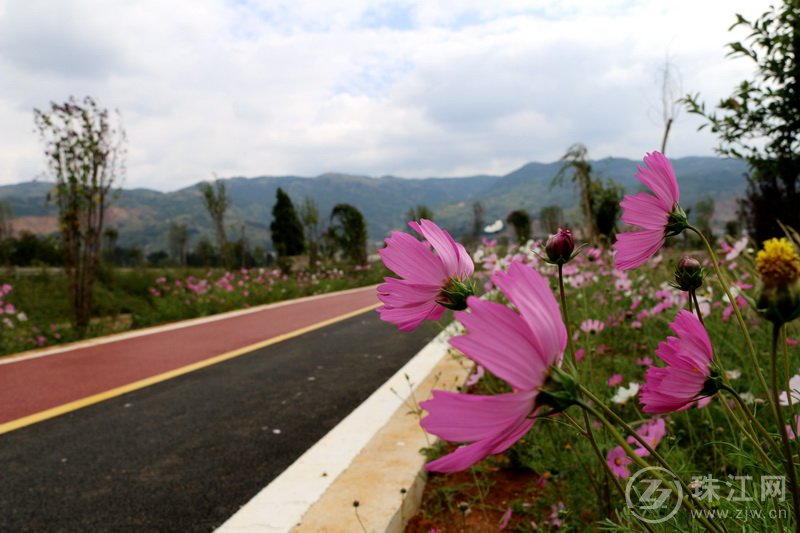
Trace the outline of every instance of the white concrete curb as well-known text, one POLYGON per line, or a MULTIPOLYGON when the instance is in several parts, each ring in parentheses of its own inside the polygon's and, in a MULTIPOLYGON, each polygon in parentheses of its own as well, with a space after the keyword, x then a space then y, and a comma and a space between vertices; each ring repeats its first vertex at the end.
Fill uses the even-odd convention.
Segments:
POLYGON ((452 324, 437 336, 366 400, 221 526, 216 530, 220 533, 250 531, 288 532, 299 523, 304 514, 325 492, 393 415, 411 393, 409 382, 415 386, 426 378, 448 352, 447 340, 454 334, 456 325, 452 324))

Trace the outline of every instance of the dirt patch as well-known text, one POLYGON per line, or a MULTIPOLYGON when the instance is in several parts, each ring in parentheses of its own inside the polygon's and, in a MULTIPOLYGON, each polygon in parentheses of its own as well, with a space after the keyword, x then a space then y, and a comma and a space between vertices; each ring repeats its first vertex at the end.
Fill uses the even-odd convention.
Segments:
MULTIPOLYGON (((452 474, 430 474, 419 513, 410 519, 406 527, 406 533, 464 533, 498 531, 528 531, 540 529, 558 528, 561 524, 560 518, 561 508, 558 504, 550 505, 554 501, 558 501, 558 486, 548 473, 541 475, 529 470, 511 468, 506 456, 500 455, 486 462, 492 463, 476 469, 452 474)), ((447 445, 447 452, 456 448, 452 445, 447 445)))
POLYGON ((11 222, 13 233, 18 236, 23 232, 28 232, 39 235, 48 235, 58 231, 58 221, 56 216, 24 216, 15 218, 11 222))

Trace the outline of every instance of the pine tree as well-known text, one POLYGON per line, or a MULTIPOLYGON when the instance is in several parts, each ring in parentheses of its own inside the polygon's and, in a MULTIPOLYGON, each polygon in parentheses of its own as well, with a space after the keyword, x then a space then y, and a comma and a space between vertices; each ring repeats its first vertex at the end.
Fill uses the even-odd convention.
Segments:
POLYGON ((531 219, 528 213, 523 210, 515 210, 510 213, 507 218, 507 222, 513 227, 516 235, 518 244, 523 245, 531 239, 531 219))
POLYGON ((273 220, 270 227, 273 245, 279 257, 293 256, 302 254, 305 248, 304 232, 296 211, 290 197, 279 187, 276 192, 276 203, 272 210, 273 220))

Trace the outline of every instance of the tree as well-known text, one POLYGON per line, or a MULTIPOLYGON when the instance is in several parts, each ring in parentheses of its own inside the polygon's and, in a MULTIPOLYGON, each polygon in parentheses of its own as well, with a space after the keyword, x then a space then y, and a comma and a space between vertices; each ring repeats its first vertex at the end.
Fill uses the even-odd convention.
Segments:
POLYGON ((188 229, 186 225, 173 220, 170 224, 168 232, 168 239, 170 255, 175 264, 182 266, 186 266, 186 251, 188 240, 188 229))
POLYGON ((367 263, 367 232, 365 220, 361 212, 354 206, 347 204, 337 204, 331 212, 329 234, 330 238, 343 253, 344 257, 354 264, 363 265, 367 263))
POLYGON ((731 96, 720 101, 714 111, 707 112, 704 103, 699 103, 699 94, 687 95, 683 100, 690 112, 706 119, 699 129, 710 126, 710 131, 717 134, 719 143, 715 151, 722 155, 747 161, 749 165, 749 184, 745 199, 741 203, 745 222, 752 236, 759 243, 771 237, 783 235, 779 222, 795 228, 800 227, 800 195, 796 186, 800 175, 800 46, 800 2, 796 0, 784 0, 751 22, 738 13, 731 29, 741 26, 750 31, 745 40, 729 43, 729 56, 746 58, 755 63, 756 71, 754 79, 742 81, 734 90, 731 96))
POLYGON ((692 224, 697 228, 713 243, 714 241, 714 237, 711 226, 711 222, 715 211, 715 202, 712 196, 708 196, 699 200, 698 200, 691 212, 692 224))
POLYGON ((215 228, 219 253, 225 267, 229 268, 230 260, 228 252, 228 245, 224 222, 226 212, 230 206, 230 202, 224 182, 216 179, 213 186, 208 182, 201 183, 199 187, 203 197, 204 204, 213 222, 215 228))
POLYGON ((73 312, 73 324, 80 334, 88 328, 93 302, 93 288, 99 266, 104 222, 107 208, 110 202, 109 194, 113 186, 124 176, 125 136, 118 113, 116 125, 112 125, 108 110, 99 107, 90 96, 80 101, 71 96, 66 102, 60 104, 53 102, 47 110, 34 109, 34 120, 44 146, 44 152, 48 168, 56 182, 52 199, 58 208, 58 217, 64 265, 69 282, 69 295, 73 312))
POLYGON ((119 234, 118 230, 113 226, 105 229, 103 233, 104 239, 103 250, 103 257, 106 263, 110 264, 114 264, 114 255, 119 234))
POLYGON ((164 264, 169 257, 169 255, 166 251, 162 250, 158 250, 147 255, 146 260, 150 266, 159 267, 164 266, 164 264))
POLYGON ((309 267, 313 272, 316 268, 316 264, 319 258, 320 235, 319 216, 319 209, 317 203, 307 195, 299 205, 299 215, 304 231, 305 241, 307 245, 309 257, 309 267))
POLYGON ((594 218, 594 225, 597 231, 598 236, 604 239, 612 240, 616 232, 616 226, 619 219, 621 207, 620 204, 624 195, 624 188, 613 180, 609 178, 605 182, 599 178, 592 181, 593 191, 592 195, 593 203, 592 211, 594 218))
POLYGON ((662 119, 664 126, 664 131, 661 146, 661 153, 666 155, 666 147, 669 134, 672 126, 680 111, 680 101, 679 94, 682 93, 679 73, 668 57, 666 59, 660 73, 661 97, 661 105, 662 119))
POLYGON ((561 207, 557 205, 551 205, 542 208, 539 217, 542 230, 551 235, 557 233, 558 229, 562 227, 564 222, 563 211, 561 207))
POLYGON ((212 266, 216 266, 218 262, 218 256, 211 241, 206 237, 202 237, 196 244, 194 252, 187 257, 187 264, 191 266, 202 266, 207 267, 212 266))
POLYGON ((13 213, 11 206, 4 202, 0 202, 0 262, 5 265, 9 263, 13 239, 13 229, 12 225, 13 213))
POLYGON ((28 231, 22 231, 18 237, 9 239, 9 251, 11 264, 18 266, 52 265, 59 266, 63 264, 62 254, 60 252, 56 240, 49 236, 38 236, 28 231))
POLYGON ((550 184, 551 188, 557 185, 563 185, 565 177, 571 173, 571 181, 578 186, 580 194, 580 203, 584 221, 585 238, 593 242, 596 231, 594 225, 592 190, 591 166, 588 160, 588 150, 583 144, 577 143, 572 145, 561 159, 562 165, 550 184))
POLYGON ((420 204, 415 207, 408 210, 406 214, 406 221, 418 221, 421 219, 433 220, 434 216, 433 211, 427 206, 423 204, 420 204))
POLYGON ((302 254, 305 248, 305 240, 303 234, 303 229, 290 197, 279 187, 276 192, 276 202, 272 210, 273 220, 270 226, 272 240, 275 250, 279 257, 295 256, 302 254))
POLYGON ((527 212, 523 210, 515 210, 510 213, 507 218, 507 222, 513 227, 519 245, 523 245, 531 239, 531 218, 527 212))
POLYGON ((473 202, 473 222, 472 231, 470 236, 473 245, 477 246, 479 243, 481 234, 482 234, 484 226, 484 220, 483 216, 485 211, 483 204, 479 201, 473 202))

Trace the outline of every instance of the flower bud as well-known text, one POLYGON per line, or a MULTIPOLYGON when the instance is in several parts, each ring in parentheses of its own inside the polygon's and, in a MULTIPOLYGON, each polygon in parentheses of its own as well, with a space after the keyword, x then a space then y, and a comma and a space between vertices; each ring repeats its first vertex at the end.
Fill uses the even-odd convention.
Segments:
POLYGON ((572 233, 567 229, 559 229, 557 233, 549 237, 545 246, 545 250, 548 261, 554 264, 563 264, 567 262, 571 259, 575 247, 572 233))
POLYGON ((676 267, 674 275, 674 286, 685 292, 695 291, 703 285, 704 270, 699 261, 689 256, 683 256, 676 267))

